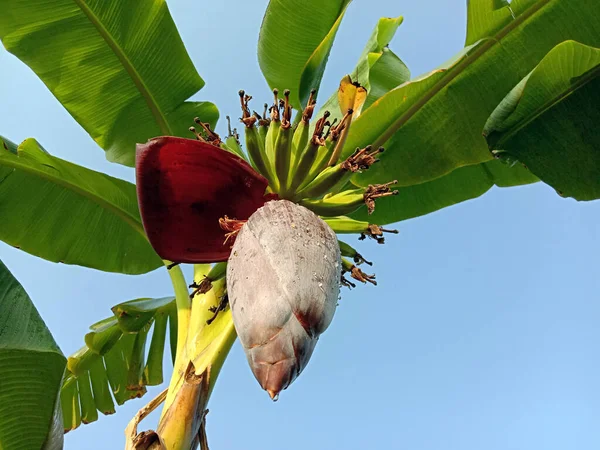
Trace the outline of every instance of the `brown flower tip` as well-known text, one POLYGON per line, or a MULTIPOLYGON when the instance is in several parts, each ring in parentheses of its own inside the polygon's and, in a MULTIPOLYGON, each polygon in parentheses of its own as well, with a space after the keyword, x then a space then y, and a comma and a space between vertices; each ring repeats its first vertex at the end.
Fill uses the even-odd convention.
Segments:
POLYGON ((289 88, 284 91, 284 96, 281 126, 282 129, 287 129, 291 127, 291 122, 292 108, 289 101, 290 92, 289 88))
POLYGON ((191 126, 187 129, 192 133, 193 133, 197 140, 201 142, 207 143, 206 139, 198 132, 194 126, 191 126))
POLYGON ((399 234, 398 230, 385 229, 375 224, 369 224, 366 231, 360 234, 359 240, 364 240, 367 236, 371 238, 376 240, 378 244, 385 244, 384 232, 385 233, 399 234))
MULTIPOLYGON (((268 127, 270 125, 270 121, 268 113, 269 109, 269 107, 267 103, 266 104, 265 102, 262 116, 259 116, 258 126, 268 127)), ((254 114, 258 116, 256 113, 254 114)))
POLYGON ((307 105, 303 111, 302 116, 302 122, 306 125, 308 125, 310 120, 312 117, 316 104, 315 96, 316 94, 316 89, 312 89, 314 90, 311 90, 307 105))
POLYGON ((194 282, 189 287, 189 288, 194 289, 190 295, 190 299, 197 295, 202 294, 204 294, 208 292, 212 289, 212 280, 205 276, 205 277, 199 284, 194 282))
POLYGON ((238 143, 240 142, 239 139, 239 135, 236 128, 233 128, 232 129, 230 116, 226 116, 228 131, 228 137, 232 137, 235 138, 238 143))
POLYGON ((219 304, 215 306, 210 306, 209 311, 213 313, 213 316, 206 321, 206 325, 211 325, 213 321, 217 318, 219 312, 225 311, 229 305, 229 301, 228 296, 226 293, 220 298, 219 304))
POLYGON ((247 220, 243 220, 231 219, 227 216, 223 216, 225 217, 219 219, 219 224, 222 229, 227 232, 225 235, 225 240, 222 245, 226 245, 230 242, 232 246, 234 241, 237 235, 247 220))
POLYGON ((252 128, 257 120, 250 112, 248 104, 252 97, 246 94, 244 90, 240 90, 238 93, 240 98, 240 103, 242 111, 242 116, 239 120, 248 128, 252 128))
POLYGON ((356 284, 349 281, 342 273, 341 277, 340 282, 341 285, 350 289, 355 288, 356 286, 356 284))
POLYGON ((346 171, 357 172, 368 169, 370 166, 379 161, 376 156, 384 151, 383 146, 373 151, 371 146, 368 146, 362 149, 357 148, 353 154, 342 163, 341 168, 346 171))
POLYGON ((396 195, 399 193, 397 190, 391 190, 390 186, 399 182, 395 180, 386 184, 369 185, 366 190, 364 194, 363 198, 368 210, 369 215, 373 213, 375 209, 375 200, 378 198, 396 195))
POLYGON ((346 127, 350 121, 353 113, 353 109, 348 109, 344 116, 342 118, 339 124, 331 127, 330 132, 331 138, 333 141, 337 141, 342 132, 346 127))
POLYGON ((190 127, 190 131, 194 132, 194 133, 199 140, 203 140, 219 148, 222 142, 220 137, 217 133, 210 129, 210 124, 206 122, 202 122, 199 117, 195 117, 194 122, 199 125, 202 129, 205 137, 201 138, 194 127, 190 127))
POLYGON ((377 282, 375 280, 376 276, 373 274, 374 275, 369 275, 365 274, 362 270, 355 266, 353 266, 350 272, 351 273, 351 277, 363 283, 363 284, 367 282, 377 286, 377 282))
POLYGON ((330 115, 330 111, 325 111, 323 116, 316 122, 314 131, 311 140, 311 144, 315 146, 325 146, 325 140, 323 136, 324 128, 331 124, 327 120, 330 115))
POLYGON ((279 105, 279 100, 278 96, 279 92, 278 89, 273 89, 274 102, 272 106, 270 108, 270 115, 271 121, 279 122, 280 120, 279 105))
POLYGON ((374 265, 373 264, 372 262, 365 259, 363 255, 357 252, 356 253, 353 257, 353 260, 355 264, 360 265, 364 263, 370 266, 374 265))

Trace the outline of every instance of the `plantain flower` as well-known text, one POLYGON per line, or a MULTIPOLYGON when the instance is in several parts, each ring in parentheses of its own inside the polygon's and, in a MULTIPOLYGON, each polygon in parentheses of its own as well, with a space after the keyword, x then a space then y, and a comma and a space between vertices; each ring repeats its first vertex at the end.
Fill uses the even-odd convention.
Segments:
POLYGON ((355 110, 359 112, 366 94, 346 77, 340 88, 341 121, 329 121, 330 113, 326 111, 311 130, 309 125, 315 106, 314 91, 296 126, 292 126, 292 111, 287 90, 281 100, 275 89, 273 105, 260 115, 249 108, 250 95, 239 92, 246 148, 243 152, 235 130, 231 130, 225 142, 204 123, 196 119, 202 130, 190 127, 196 138, 158 137, 138 146, 136 158, 137 193, 143 224, 151 244, 161 257, 176 264, 219 262, 203 282, 194 286, 199 293, 207 292, 217 278, 226 276, 227 293, 235 327, 253 374, 274 401, 298 376, 306 366, 320 337, 332 320, 338 301, 340 286, 355 286, 343 275, 348 274, 358 282, 376 284, 374 275, 367 275, 344 257, 351 257, 357 265, 366 261, 349 245, 338 240, 335 234, 354 233, 383 242, 383 228, 345 216, 361 207, 373 213, 376 199, 397 194, 392 188, 394 182, 358 188, 350 182, 352 174, 368 169, 384 149, 357 149, 342 160, 343 146, 355 110), (349 94, 360 100, 345 101, 349 94))

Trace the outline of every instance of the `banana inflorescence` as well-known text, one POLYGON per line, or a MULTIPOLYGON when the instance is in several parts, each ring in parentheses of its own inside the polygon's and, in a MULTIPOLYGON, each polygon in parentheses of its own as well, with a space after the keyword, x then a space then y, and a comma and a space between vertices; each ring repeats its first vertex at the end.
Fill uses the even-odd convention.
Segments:
POLYGON ((252 97, 240 90, 241 121, 244 125, 246 153, 242 149, 237 131, 229 126, 229 134, 224 142, 200 120, 201 130, 191 129, 198 138, 240 156, 268 181, 267 195, 273 197, 246 220, 224 217, 220 219, 221 228, 226 231, 224 244, 233 248, 228 263, 217 263, 200 283, 192 286, 198 292, 207 292, 215 281, 226 277, 228 294, 235 325, 253 372, 261 385, 274 398, 294 380, 306 365, 318 338, 332 319, 341 286, 356 287, 345 275, 359 282, 376 285, 375 276, 366 274, 357 266, 371 263, 349 244, 336 239, 335 234, 358 234, 360 239, 371 238, 380 244, 384 242, 384 233, 398 233, 368 222, 356 220, 346 216, 365 206, 370 215, 375 209, 377 199, 399 194, 393 187, 397 181, 360 187, 352 183, 352 174, 366 170, 377 162, 384 148, 357 148, 345 158, 344 144, 353 120, 359 115, 366 97, 365 89, 346 76, 341 82, 338 94, 340 120, 329 120, 332 115, 327 110, 311 125, 316 103, 316 91, 312 91, 304 110, 298 113, 293 121, 289 90, 284 90, 282 99, 277 88, 273 92, 273 104, 269 107, 266 103, 261 114, 250 109, 249 103, 252 97))

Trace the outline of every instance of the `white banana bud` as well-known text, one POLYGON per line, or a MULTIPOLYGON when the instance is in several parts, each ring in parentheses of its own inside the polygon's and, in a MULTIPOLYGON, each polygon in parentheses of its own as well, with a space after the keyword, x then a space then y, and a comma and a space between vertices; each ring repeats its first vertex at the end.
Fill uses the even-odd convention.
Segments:
POLYGON ((319 337, 328 327, 333 317, 338 299, 341 275, 341 257, 336 235, 327 224, 310 210, 286 200, 269 201, 251 216, 238 234, 229 259, 227 269, 227 289, 235 327, 254 375, 273 400, 277 398, 280 391, 288 387, 307 365, 319 337))

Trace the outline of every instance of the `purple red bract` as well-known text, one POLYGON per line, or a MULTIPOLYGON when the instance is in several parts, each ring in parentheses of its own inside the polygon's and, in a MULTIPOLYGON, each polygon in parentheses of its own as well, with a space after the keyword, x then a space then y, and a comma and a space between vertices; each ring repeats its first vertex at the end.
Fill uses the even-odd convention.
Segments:
POLYGON ((196 140, 174 137, 157 137, 137 146, 136 161, 137 195, 143 224, 151 244, 161 258, 175 262, 188 263, 201 263, 226 261, 231 251, 231 243, 224 245, 226 232, 219 226, 219 219, 225 216, 241 220, 247 219, 267 201, 274 197, 265 193, 268 182, 247 163, 236 155, 207 143, 196 140))

